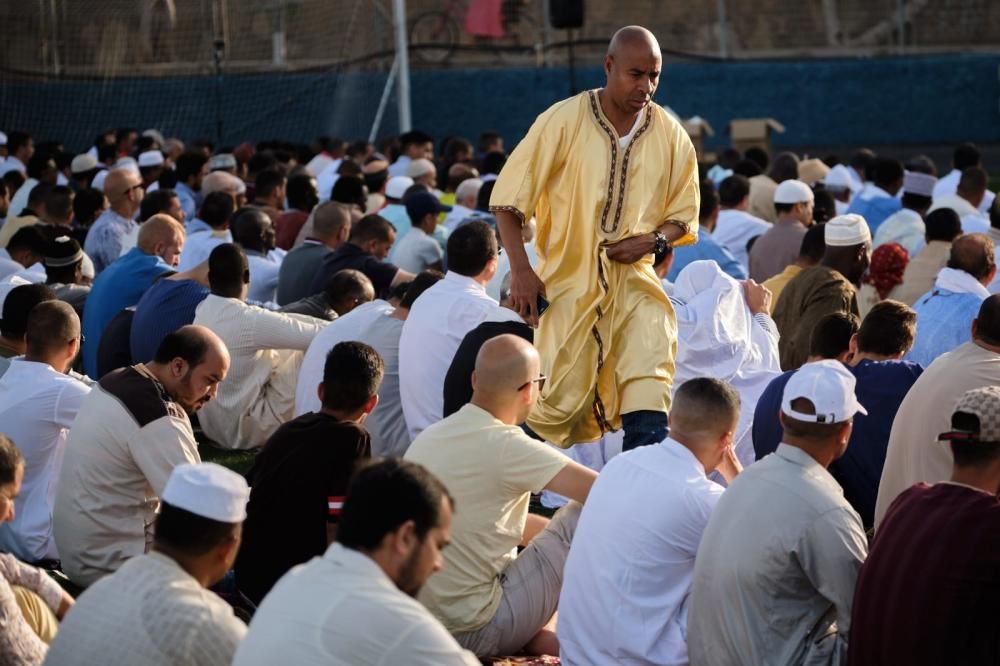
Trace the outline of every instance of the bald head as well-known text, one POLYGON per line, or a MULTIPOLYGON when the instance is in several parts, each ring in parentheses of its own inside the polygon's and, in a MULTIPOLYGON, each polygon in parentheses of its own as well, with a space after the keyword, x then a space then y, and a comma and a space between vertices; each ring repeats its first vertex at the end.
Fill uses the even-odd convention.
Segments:
POLYGON ((981 281, 985 280, 991 276, 995 265, 994 244, 990 237, 981 233, 974 233, 961 236, 953 241, 947 267, 954 269, 961 270, 981 281))
POLYGON ((326 286, 325 293, 328 304, 341 316, 349 312, 359 305, 370 302, 375 298, 374 288, 369 278, 362 272, 352 269, 341 269, 332 276, 326 286))
POLYGON ((126 217, 131 217, 139 209, 143 195, 141 176, 137 170, 119 168, 110 170, 104 182, 104 191, 108 199, 111 208, 126 217))
POLYGON ((531 343, 515 335, 505 334, 490 339, 482 346, 477 354, 473 378, 474 400, 482 398, 504 402, 513 402, 517 398, 518 388, 538 377, 539 363, 538 353, 531 343))
POLYGON ((167 393, 188 413, 193 413, 216 396, 218 384, 226 377, 230 364, 230 356, 225 344, 216 334, 206 327, 195 325, 186 325, 167 335, 161 342, 151 363, 146 366, 165 387, 167 393))
POLYGON ((176 220, 167 214, 158 214, 151 217, 140 226, 137 242, 137 246, 144 254, 160 256, 168 265, 175 265, 185 238, 185 228, 176 220))
POLYGON ((652 32, 642 26, 633 25, 620 28, 613 36, 608 46, 607 57, 619 57, 627 51, 636 51, 661 57, 659 44, 652 32))

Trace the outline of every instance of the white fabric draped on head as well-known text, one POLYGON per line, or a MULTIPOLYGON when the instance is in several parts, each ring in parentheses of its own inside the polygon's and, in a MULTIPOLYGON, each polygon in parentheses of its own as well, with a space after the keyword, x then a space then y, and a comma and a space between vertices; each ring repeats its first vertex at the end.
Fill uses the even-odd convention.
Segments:
POLYGON ((675 282, 675 290, 671 300, 675 308, 678 326, 678 344, 674 390, 686 381, 698 377, 712 377, 729 382, 741 395, 741 414, 736 437, 736 451, 742 463, 750 464, 754 457, 751 436, 753 413, 761 394, 771 380, 781 373, 777 339, 754 320, 743 294, 743 285, 723 272, 715 261, 693 261, 681 271, 675 282))

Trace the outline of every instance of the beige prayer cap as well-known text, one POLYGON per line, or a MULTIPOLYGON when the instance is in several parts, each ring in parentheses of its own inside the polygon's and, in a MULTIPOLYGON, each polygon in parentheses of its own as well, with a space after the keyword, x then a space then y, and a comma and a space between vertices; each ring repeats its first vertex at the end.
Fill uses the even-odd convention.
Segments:
POLYGON ((812 158, 807 160, 801 161, 798 168, 799 179, 811 187, 816 183, 824 179, 831 169, 819 159, 812 158))
POLYGON ((938 179, 930 174, 910 171, 904 172, 903 192, 928 197, 933 197, 933 191, 938 179))
POLYGON ((825 242, 827 246, 839 246, 843 247, 859 245, 871 241, 871 236, 869 228, 864 218, 857 214, 846 214, 832 218, 826 223, 824 229, 825 242))
POLYGON ((184 463, 174 468, 164 488, 162 500, 172 506, 211 520, 226 523, 240 523, 246 519, 246 505, 249 498, 249 489, 243 477, 215 463, 202 463, 192 464, 184 463))
POLYGON ((420 159, 412 160, 407 166, 405 174, 407 177, 414 178, 418 178, 435 172, 436 169, 433 163, 429 160, 421 157, 420 159))

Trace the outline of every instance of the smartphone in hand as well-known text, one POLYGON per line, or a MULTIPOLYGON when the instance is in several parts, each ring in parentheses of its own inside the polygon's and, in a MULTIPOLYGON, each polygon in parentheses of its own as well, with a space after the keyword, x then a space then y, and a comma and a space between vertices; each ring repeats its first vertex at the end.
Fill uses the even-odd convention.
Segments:
POLYGON ((547 310, 550 304, 540 293, 537 300, 537 311, 539 318, 547 310))

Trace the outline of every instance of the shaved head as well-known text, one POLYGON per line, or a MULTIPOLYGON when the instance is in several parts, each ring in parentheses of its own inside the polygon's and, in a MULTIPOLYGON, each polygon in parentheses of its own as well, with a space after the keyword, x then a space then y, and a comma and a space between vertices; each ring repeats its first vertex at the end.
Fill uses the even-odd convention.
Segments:
POLYGON ((118 209, 123 206, 127 206, 127 201, 134 200, 134 206, 128 206, 137 211, 143 195, 141 187, 142 181, 140 174, 132 169, 119 168, 110 170, 104 182, 104 191, 112 208, 118 209))
POLYGON ((658 85, 662 63, 662 56, 656 37, 648 30, 640 26, 626 26, 617 31, 610 42, 604 64, 607 82, 601 93, 602 108, 623 135, 632 121, 650 103, 658 85))
POLYGON ((634 49, 638 51, 653 54, 657 57, 661 57, 660 47, 657 40, 651 31, 641 26, 633 25, 621 28, 614 34, 608 47, 607 56, 614 57, 622 54, 627 49, 634 49))
POLYGON ((176 265, 185 239, 185 231, 183 225, 167 214, 156 214, 151 217, 140 226, 137 242, 138 248, 146 254, 160 256, 167 264, 172 266, 176 265))
POLYGON ((512 392, 525 383, 536 377, 539 365, 538 351, 529 342, 515 335, 505 334, 489 339, 481 348, 476 358, 474 381, 474 392, 479 393, 491 393, 512 392))

